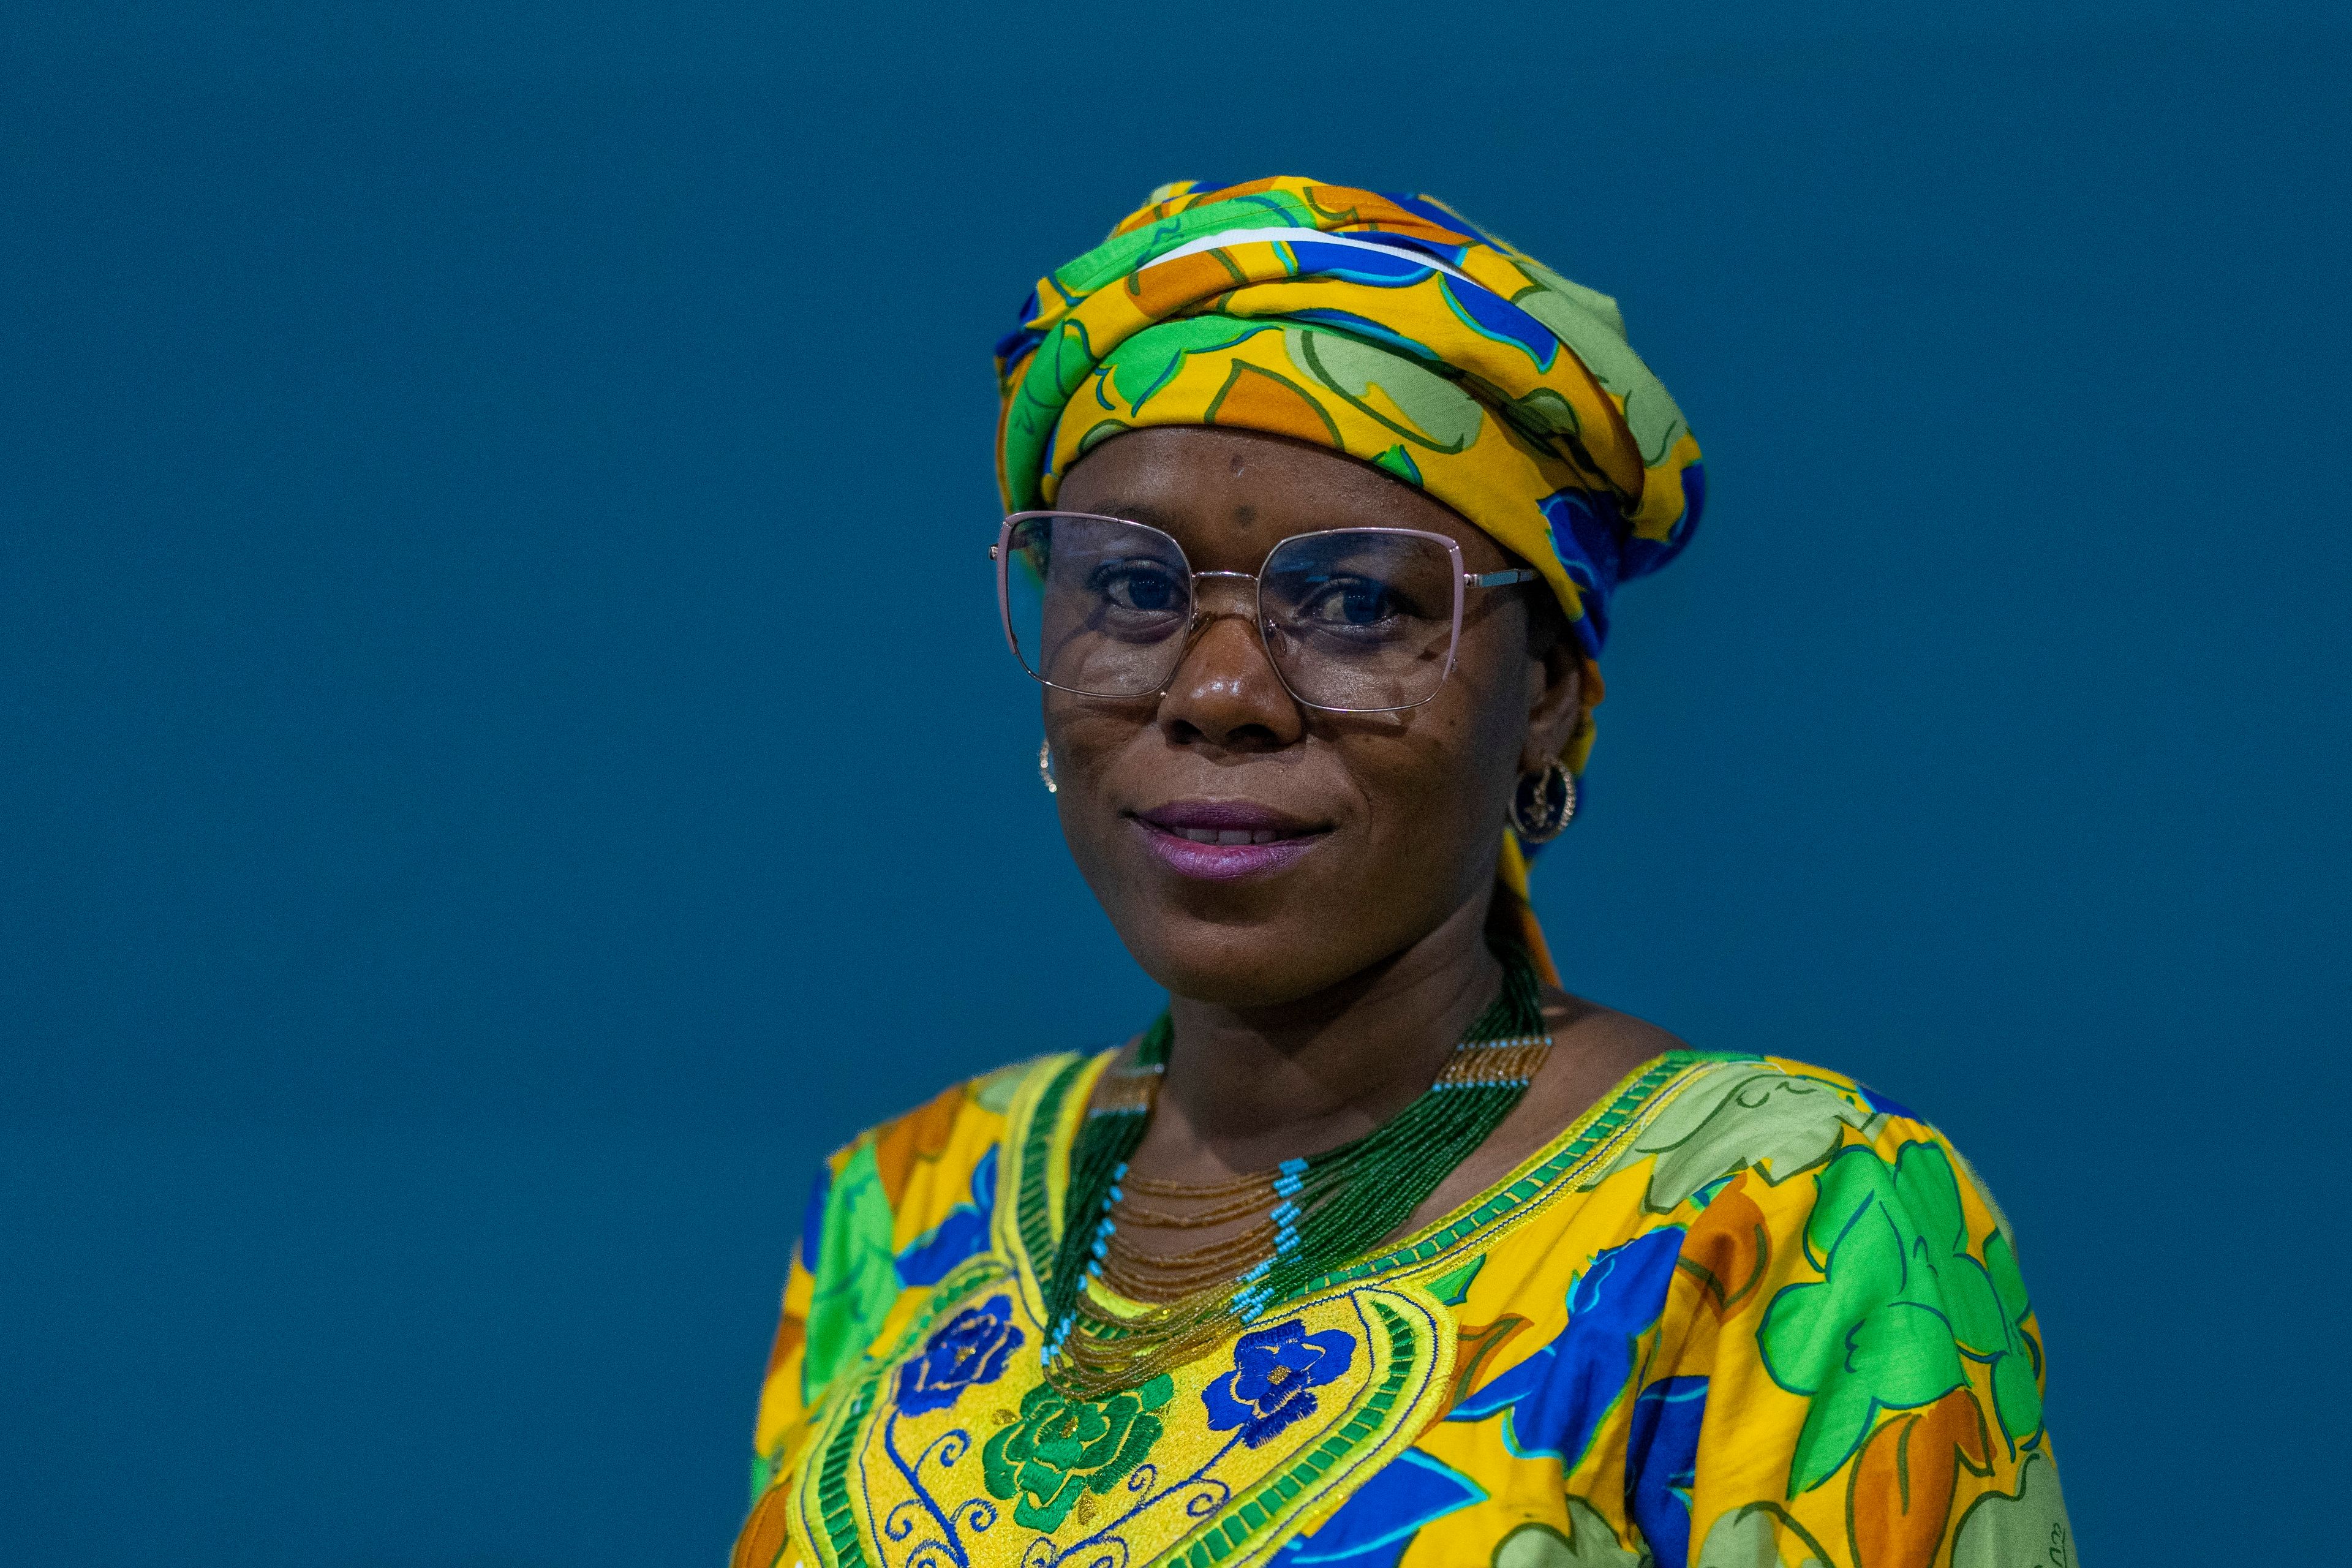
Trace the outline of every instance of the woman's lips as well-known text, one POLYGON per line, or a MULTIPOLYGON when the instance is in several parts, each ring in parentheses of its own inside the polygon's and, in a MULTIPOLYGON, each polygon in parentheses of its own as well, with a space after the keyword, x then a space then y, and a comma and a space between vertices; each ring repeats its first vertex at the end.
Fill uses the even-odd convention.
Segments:
POLYGON ((1319 843, 1328 831, 1254 803, 1198 801, 1176 803, 1137 814, 1133 818, 1150 851, 1177 874, 1201 879, 1227 880, 1282 868, 1297 860, 1319 843))

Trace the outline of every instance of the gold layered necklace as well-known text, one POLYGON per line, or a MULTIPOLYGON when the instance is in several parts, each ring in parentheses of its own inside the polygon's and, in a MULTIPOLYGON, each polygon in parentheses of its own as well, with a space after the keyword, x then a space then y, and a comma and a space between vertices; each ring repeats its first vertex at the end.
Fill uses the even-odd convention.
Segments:
POLYGON ((1278 1229, 1272 1214, 1281 1199, 1274 1187, 1277 1173, 1269 1170, 1212 1184, 1154 1181, 1130 1173, 1120 1180, 1121 1196, 1113 1209, 1114 1225, 1097 1277, 1112 1290, 1135 1300, 1165 1303, 1234 1279, 1274 1252, 1278 1229), (1247 1227, 1184 1250, 1147 1249, 1138 1244, 1138 1233, 1197 1233, 1255 1219, 1247 1227))

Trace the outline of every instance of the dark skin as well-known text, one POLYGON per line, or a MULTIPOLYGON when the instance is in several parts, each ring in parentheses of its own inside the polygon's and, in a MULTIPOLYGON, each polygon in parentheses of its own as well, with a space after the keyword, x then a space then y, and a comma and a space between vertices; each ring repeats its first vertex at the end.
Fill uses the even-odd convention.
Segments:
MULTIPOLYGON (((1198 627, 1172 681, 1158 698, 1106 700, 1046 689, 1044 718, 1056 768, 1060 818, 1076 861, 1139 964, 1170 992, 1176 1044, 1135 1171, 1165 1181, 1212 1183, 1339 1145, 1389 1121, 1431 1085, 1463 1032, 1499 991, 1502 971, 1486 939, 1507 806, 1516 777, 1559 753, 1583 711, 1576 647, 1540 609, 1541 583, 1468 594, 1455 668, 1427 704, 1394 714, 1340 714, 1304 707, 1288 692, 1246 616, 1223 615, 1198 627), (1318 841, 1293 863, 1261 876, 1223 881, 1184 877, 1150 851, 1139 816, 1181 801, 1237 802, 1275 809, 1318 841)), ((1494 540, 1424 493, 1339 453, 1278 437, 1210 427, 1157 427, 1114 437, 1066 475, 1055 506, 1151 523, 1177 538, 1195 570, 1255 571, 1276 541, 1308 531, 1357 525, 1419 529, 1454 538, 1474 574, 1517 564, 1494 540)), ((1550 989, 1544 1008, 1556 1047, 1518 1107, 1419 1207, 1404 1229, 1416 1229, 1475 1197, 1588 1110, 1633 1069, 1680 1042, 1650 1024, 1550 989)))

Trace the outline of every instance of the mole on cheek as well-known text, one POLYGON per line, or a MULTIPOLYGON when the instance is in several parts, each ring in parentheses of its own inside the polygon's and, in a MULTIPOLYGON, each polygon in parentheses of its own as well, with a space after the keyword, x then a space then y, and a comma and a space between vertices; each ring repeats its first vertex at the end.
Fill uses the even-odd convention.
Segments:
POLYGON ((1247 504, 1243 504, 1236 507, 1234 513, 1234 521, 1235 528, 1246 531, 1253 524, 1255 518, 1255 508, 1247 504))

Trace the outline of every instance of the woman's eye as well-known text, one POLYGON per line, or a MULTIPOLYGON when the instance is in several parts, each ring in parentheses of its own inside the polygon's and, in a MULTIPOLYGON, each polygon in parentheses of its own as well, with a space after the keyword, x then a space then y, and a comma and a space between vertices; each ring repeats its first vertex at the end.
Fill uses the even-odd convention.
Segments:
POLYGON ((1373 579, 1343 579, 1325 583, 1309 597, 1305 606, 1308 618, 1334 626, 1370 626, 1392 618, 1404 610, 1390 585, 1373 579))
POLYGON ((1177 580, 1164 570, 1154 566, 1118 566, 1103 568, 1097 575, 1096 590, 1118 608, 1150 613, 1162 613, 1181 607, 1181 592, 1177 580))

